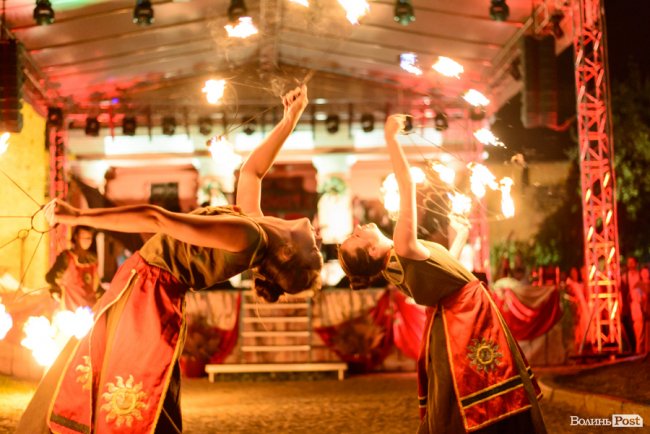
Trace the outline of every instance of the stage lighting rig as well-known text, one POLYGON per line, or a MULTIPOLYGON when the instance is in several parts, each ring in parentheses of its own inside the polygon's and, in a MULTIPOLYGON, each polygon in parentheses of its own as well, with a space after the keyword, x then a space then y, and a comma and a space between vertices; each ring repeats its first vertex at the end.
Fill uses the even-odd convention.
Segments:
POLYGON ((33 17, 37 25, 47 25, 52 24, 55 20, 55 14, 53 9, 49 0, 37 0, 36 5, 33 12, 33 17))
POLYGON ((491 0, 491 5, 489 9, 490 16, 493 20, 498 21, 506 21, 509 16, 509 8, 505 0, 491 0))
POLYGON ((399 23, 405 26, 416 20, 415 19, 414 10, 409 0, 397 0, 395 4, 394 13, 394 20, 399 23))
POLYGON ((154 21, 154 12, 152 4, 149 0, 137 0, 134 8, 133 15, 133 23, 144 26, 151 25, 154 21))

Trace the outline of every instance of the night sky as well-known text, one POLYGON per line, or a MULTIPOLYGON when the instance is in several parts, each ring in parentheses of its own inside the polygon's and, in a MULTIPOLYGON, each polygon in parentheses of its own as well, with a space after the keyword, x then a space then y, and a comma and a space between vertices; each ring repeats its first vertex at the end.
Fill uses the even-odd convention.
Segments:
MULTIPOLYGON (((490 160, 495 161, 507 160, 516 153, 522 153, 528 161, 552 160, 565 159, 567 150, 576 146, 576 128, 574 119, 575 113, 575 90, 573 64, 573 51, 571 46, 557 57, 558 100, 558 125, 570 121, 569 129, 560 132, 545 128, 537 128, 525 129, 521 121, 521 93, 515 96, 497 112, 493 120, 492 131, 507 145, 507 149, 490 149, 490 160)), ((636 64, 646 78, 650 78, 650 0, 605 0, 608 50, 610 77, 612 84, 627 79, 630 64, 636 64)))

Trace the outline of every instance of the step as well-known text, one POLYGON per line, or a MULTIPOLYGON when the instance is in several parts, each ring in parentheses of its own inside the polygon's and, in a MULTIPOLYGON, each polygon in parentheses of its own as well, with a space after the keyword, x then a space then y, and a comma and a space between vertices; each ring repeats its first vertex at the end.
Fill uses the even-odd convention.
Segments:
POLYGON ((245 338, 248 337, 310 337, 310 331, 283 331, 279 330, 277 331, 245 331, 241 332, 241 336, 245 338))
POLYGON ((214 382, 215 375, 219 373, 237 373, 260 372, 307 372, 330 371, 338 371, 338 379, 343 381, 345 372, 347 369, 347 364, 343 363, 278 363, 264 364, 253 363, 249 364, 207 364, 204 371, 208 373, 210 382, 214 382))
POLYGON ((275 346, 269 345, 264 346, 262 345, 241 345, 241 351, 246 352, 276 352, 287 351, 285 352, 294 351, 310 351, 312 346, 308 345, 279 345, 275 346))
POLYGON ((274 309, 307 309, 310 305, 307 303, 279 303, 275 304, 253 303, 246 303, 242 306, 247 309, 271 310, 274 309))
POLYGON ((245 323, 308 323, 310 318, 306 317, 246 317, 241 320, 245 323))

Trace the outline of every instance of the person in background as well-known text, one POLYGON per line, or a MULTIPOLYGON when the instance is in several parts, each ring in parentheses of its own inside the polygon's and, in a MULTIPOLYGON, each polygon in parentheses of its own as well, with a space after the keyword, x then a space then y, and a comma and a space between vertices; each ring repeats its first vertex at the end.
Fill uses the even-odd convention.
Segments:
POLYGON ((74 312, 79 307, 93 307, 99 297, 100 291, 97 256, 90 250, 94 240, 95 230, 87 226, 75 226, 72 231, 71 239, 72 247, 60 253, 45 277, 50 286, 50 292, 54 298, 60 301, 62 309, 66 309, 74 312))
POLYGON ((458 217, 450 216, 450 225, 458 232, 449 250, 439 244, 417 239, 415 187, 404 152, 396 138, 398 132, 404 130, 405 115, 392 115, 387 119, 384 130, 388 150, 398 184, 400 196, 400 208, 392 239, 383 235, 374 224, 358 226, 339 248, 339 260, 350 281, 352 289, 366 288, 379 273, 419 304, 427 307, 427 320, 418 363, 419 397, 422 421, 417 433, 528 433, 546 433, 545 425, 538 405, 539 389, 528 365, 487 290, 450 252, 458 252, 464 244, 468 229, 458 217))

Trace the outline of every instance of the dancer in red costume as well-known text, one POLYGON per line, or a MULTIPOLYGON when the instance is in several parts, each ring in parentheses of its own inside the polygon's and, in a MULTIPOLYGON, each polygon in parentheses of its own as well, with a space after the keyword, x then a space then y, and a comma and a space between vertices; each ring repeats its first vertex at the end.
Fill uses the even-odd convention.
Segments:
POLYGON ((260 208, 261 181, 273 163, 281 147, 296 125, 307 104, 307 89, 304 85, 283 96, 284 117, 263 142, 255 149, 241 168, 235 207, 207 207, 190 214, 173 213, 152 205, 80 210, 58 200, 51 203, 44 209, 51 223, 80 224, 113 231, 157 233, 121 266, 106 293, 97 305, 94 327, 82 341, 71 340, 44 379, 19 424, 18 433, 169 433, 182 432, 178 359, 182 349, 185 329, 183 310, 185 293, 189 290, 206 289, 248 269, 253 269, 255 290, 268 301, 276 301, 281 294, 319 288, 322 260, 309 219, 289 221, 263 215, 260 208))
POLYGON ((94 237, 94 230, 86 226, 75 226, 71 235, 72 248, 65 250, 58 255, 53 265, 46 275, 46 280, 50 285, 50 293, 61 301, 61 307, 74 312, 79 307, 93 307, 97 299, 97 292, 99 285, 98 265, 97 256, 90 250, 94 237))
POLYGON ((453 434, 470 432, 481 433, 546 433, 545 426, 538 405, 539 389, 525 360, 487 291, 479 281, 467 270, 441 245, 417 239, 415 188, 404 153, 395 136, 404 128, 405 115, 392 115, 387 119, 384 131, 388 149, 400 192, 400 210, 392 240, 386 237, 372 224, 356 228, 351 236, 340 246, 339 260, 349 278, 353 289, 367 287, 375 276, 381 274, 418 303, 428 307, 428 316, 418 364, 419 396, 422 421, 418 433, 453 434))

